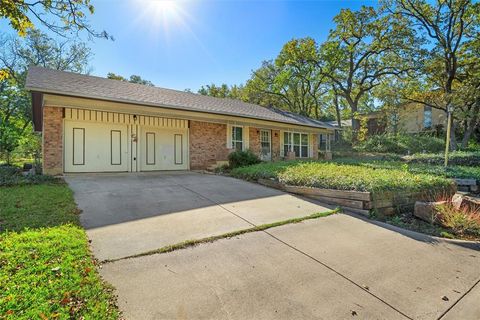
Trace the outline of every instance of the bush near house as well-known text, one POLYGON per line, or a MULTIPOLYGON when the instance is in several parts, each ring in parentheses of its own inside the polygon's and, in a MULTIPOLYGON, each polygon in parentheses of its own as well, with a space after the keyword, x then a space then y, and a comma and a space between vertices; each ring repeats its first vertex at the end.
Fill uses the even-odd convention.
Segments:
POLYGON ((256 154, 249 150, 245 150, 247 151, 235 151, 229 154, 228 158, 229 162, 229 168, 232 168, 230 169, 256 164, 261 162, 261 161, 256 154))
POLYGON ((264 163, 246 167, 237 168, 231 171, 232 176, 249 180, 256 180, 262 178, 272 178, 289 185, 313 187, 331 189, 362 191, 366 191, 374 193, 380 193, 386 191, 418 191, 439 192, 452 188, 452 181, 444 177, 420 173, 414 173, 404 170, 400 167, 395 169, 391 168, 379 168, 364 165, 330 162, 298 161, 291 162, 264 163))
POLYGON ((90 252, 86 235, 78 222, 78 210, 74 202, 72 192, 64 182, 56 180, 52 182, 32 185, 19 185, 0 188, 0 288, 0 319, 117 319, 119 314, 110 288, 101 279, 95 267, 95 263, 90 252))

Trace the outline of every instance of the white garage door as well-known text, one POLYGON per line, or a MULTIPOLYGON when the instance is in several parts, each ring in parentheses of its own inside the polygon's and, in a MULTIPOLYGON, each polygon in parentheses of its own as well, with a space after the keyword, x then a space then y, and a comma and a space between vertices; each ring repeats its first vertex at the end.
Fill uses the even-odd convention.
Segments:
POLYGON ((96 123, 83 122, 65 121, 64 138, 65 136, 65 151, 64 155, 65 167, 65 172, 123 172, 128 171, 129 152, 127 141, 127 125, 96 123))
POLYGON ((64 171, 68 173, 73 172, 125 172, 167 170, 185 170, 189 168, 188 145, 188 121, 184 120, 146 116, 139 116, 99 111, 65 108, 64 135, 64 171))
POLYGON ((187 157, 186 130, 167 129, 163 129, 152 127, 142 127, 140 129, 140 156, 139 158, 141 171, 170 170, 182 170, 187 169, 187 157))

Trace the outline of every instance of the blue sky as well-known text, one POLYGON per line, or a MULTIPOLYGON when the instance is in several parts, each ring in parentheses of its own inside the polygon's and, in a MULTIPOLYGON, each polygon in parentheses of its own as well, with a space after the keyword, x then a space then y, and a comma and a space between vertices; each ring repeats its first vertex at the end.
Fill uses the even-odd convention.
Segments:
POLYGON ((375 5, 376 1, 225 1, 177 1, 173 4, 161 5, 162 0, 90 0, 97 10, 91 18, 92 25, 101 30, 105 29, 115 37, 115 41, 110 41, 97 39, 90 43, 94 56, 92 62, 92 74, 102 76, 112 72, 126 76, 137 74, 159 86, 182 90, 189 88, 195 91, 202 85, 212 83, 240 84, 246 81, 250 76, 252 69, 259 67, 262 60, 271 59, 277 55, 284 43, 293 38, 309 36, 320 42, 324 40, 333 26, 332 19, 343 7, 358 8, 363 4, 375 5))

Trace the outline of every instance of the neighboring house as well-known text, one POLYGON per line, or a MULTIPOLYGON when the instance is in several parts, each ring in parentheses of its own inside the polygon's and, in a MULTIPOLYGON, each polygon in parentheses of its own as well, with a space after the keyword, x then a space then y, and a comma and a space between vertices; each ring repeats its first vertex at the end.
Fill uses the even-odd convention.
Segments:
POLYGON ((447 115, 445 111, 434 108, 417 103, 408 103, 399 108, 398 115, 398 130, 409 133, 417 133, 427 131, 436 131, 445 128, 447 119, 447 115))
POLYGON ((318 134, 323 133, 333 133, 333 128, 322 122, 287 112, 230 99, 216 98, 179 91, 36 67, 30 67, 25 87, 32 92, 33 117, 34 129, 43 133, 43 167, 46 174, 60 174, 66 172, 124 172, 202 169, 225 163, 229 153, 235 150, 251 150, 264 160, 271 160, 318 157, 318 134))
MULTIPOLYGON (((392 125, 396 123, 398 132, 415 133, 433 131, 437 132, 445 128, 447 116, 445 111, 434 108, 417 103, 408 103, 399 107, 396 114, 388 115, 384 112, 380 111, 372 112, 360 116, 367 118, 367 129, 368 135, 372 135, 384 133, 387 131, 386 125, 387 121, 387 117, 391 117, 388 122, 392 125)), ((330 121, 326 123, 334 127, 335 127, 335 141, 337 141, 342 129, 348 128, 351 129, 352 125, 352 121, 350 120, 341 120, 342 128, 339 129, 337 121, 330 121)), ((393 127, 388 130, 393 131, 393 127)))

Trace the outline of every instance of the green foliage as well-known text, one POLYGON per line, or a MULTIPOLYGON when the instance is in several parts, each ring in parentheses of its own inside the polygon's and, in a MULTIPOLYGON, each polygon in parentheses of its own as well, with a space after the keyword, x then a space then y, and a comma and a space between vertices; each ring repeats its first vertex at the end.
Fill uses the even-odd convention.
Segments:
POLYGON ((52 176, 44 175, 32 175, 34 174, 23 175, 21 170, 17 167, 8 165, 0 165, 0 187, 5 186, 27 185, 47 183, 56 183, 60 180, 52 176))
POLYGON ((466 208, 457 208, 450 203, 447 203, 436 206, 437 218, 440 222, 440 224, 453 230, 455 234, 470 234, 476 236, 480 236, 480 212, 476 211, 466 208))
POLYGON ((256 154, 249 150, 245 150, 247 151, 235 151, 229 154, 228 158, 229 162, 229 167, 233 169, 234 168, 242 167, 260 163, 261 161, 256 154))
MULTIPOLYGON (((461 151, 456 151, 449 153, 449 166, 480 166, 480 151, 471 152, 461 151)), ((417 153, 403 158, 410 163, 420 163, 438 165, 443 165, 444 161, 444 153, 417 153)))
POLYGON ((215 97, 220 98, 228 98, 241 100, 245 100, 244 93, 244 86, 242 85, 239 86, 235 85, 229 86, 225 84, 218 86, 212 83, 211 85, 201 86, 197 93, 202 95, 215 97))
POLYGON ((8 19, 12 28, 17 32, 19 36, 25 36, 27 32, 35 29, 34 22, 30 19, 33 15, 39 23, 49 30, 59 35, 64 36, 68 33, 78 33, 78 31, 85 31, 91 36, 103 38, 112 38, 105 31, 101 32, 94 31, 90 26, 87 19, 87 15, 94 13, 94 9, 89 0, 77 0, 73 1, 67 0, 40 0, 32 2, 9 0, 2 0, 0 7, 0 18, 4 18, 8 19))
POLYGON ((415 173, 399 169, 381 169, 372 167, 348 164, 325 162, 281 162, 273 164, 258 164, 254 166, 234 169, 231 173, 233 176, 253 180, 260 178, 275 178, 286 184, 311 187, 346 190, 366 191, 374 193, 393 190, 396 191, 415 191, 450 190, 452 187, 452 181, 443 177, 431 175, 415 173))
POLYGON ((445 147, 444 140, 442 139, 427 135, 417 134, 399 134, 397 135, 386 133, 387 134, 373 135, 366 140, 355 146, 356 151, 369 152, 405 154, 424 152, 441 152, 445 147))
POLYGON ((126 78, 120 75, 115 74, 115 73, 110 72, 107 74, 107 78, 109 79, 123 81, 123 82, 127 82, 139 84, 150 86, 154 86, 154 85, 151 81, 147 80, 144 79, 137 75, 131 75, 129 79, 126 78))

